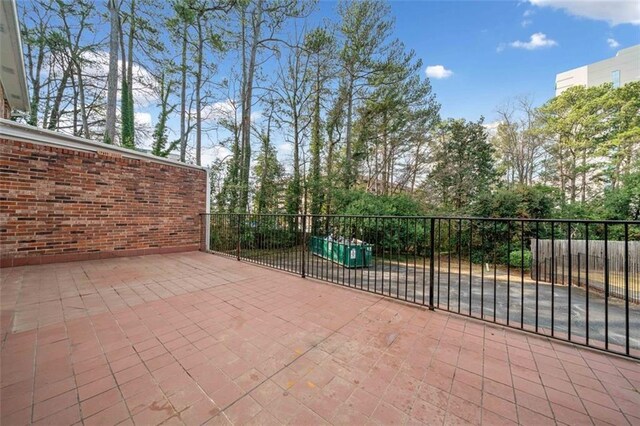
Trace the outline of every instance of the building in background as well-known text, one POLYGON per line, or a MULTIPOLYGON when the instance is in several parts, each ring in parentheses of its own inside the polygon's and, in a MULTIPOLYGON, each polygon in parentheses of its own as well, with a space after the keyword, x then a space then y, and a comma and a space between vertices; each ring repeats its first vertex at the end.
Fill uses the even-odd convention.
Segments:
POLYGON ((9 118, 13 115, 21 115, 29 111, 30 107, 25 70, 24 66, 20 33, 15 0, 2 0, 0 6, 0 118, 9 118))
POLYGON ((640 44, 617 51, 614 57, 560 73, 556 75, 556 90, 555 95, 557 96, 570 87, 578 85, 589 87, 597 86, 606 83, 612 83, 615 88, 633 81, 640 81, 640 44))

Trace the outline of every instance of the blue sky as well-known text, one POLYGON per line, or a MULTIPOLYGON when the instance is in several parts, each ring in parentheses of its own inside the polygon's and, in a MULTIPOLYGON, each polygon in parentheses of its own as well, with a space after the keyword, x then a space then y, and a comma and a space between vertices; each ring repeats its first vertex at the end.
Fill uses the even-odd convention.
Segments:
MULTIPOLYGON (((389 0, 395 27, 392 37, 399 39, 423 61, 422 73, 429 69, 434 93, 441 105, 441 116, 476 120, 483 115, 487 123, 496 122, 496 109, 515 96, 528 95, 538 106, 554 96, 555 75, 560 72, 614 56, 617 50, 640 43, 640 3, 636 0, 531 0, 509 1, 416 0, 412 1, 389 0)), ((157 99, 145 92, 140 94, 136 90, 136 123, 151 130, 158 117, 157 99)), ((217 147, 225 135, 215 131, 212 120, 206 120, 203 162, 208 165, 214 158, 227 155, 217 147)), ((336 1, 321 0, 317 8, 308 19, 307 28, 311 28, 324 21, 338 22, 336 1)), ((231 67, 239 66, 236 52, 227 52, 226 58, 212 57, 208 59, 220 65, 214 80, 219 81, 230 76, 231 67)), ((274 135, 281 159, 287 159, 292 148, 283 135, 274 135)), ((87 38, 105 39, 109 27, 105 24, 87 38)), ((177 137, 178 117, 172 117, 168 124, 173 137, 177 137)), ((263 74, 272 76, 275 66, 272 59, 264 65, 263 74)), ((301 29, 306 24, 289 22, 283 33, 301 29)), ((229 102, 221 92, 215 101, 224 108, 229 102)), ((258 121, 262 106, 257 104, 254 111, 258 121)), ((19 0, 19 5, 29 10, 31 3, 19 0)), ((138 141, 146 147, 150 144, 150 138, 138 141)), ((102 52, 102 58, 106 59, 108 53, 102 52)))
MULTIPOLYGON (((400 39, 423 60, 423 73, 431 66, 431 84, 441 106, 442 118, 454 117, 475 120, 484 115, 486 123, 496 122, 496 108, 516 96, 525 95, 534 100, 535 105, 540 105, 554 96, 555 75, 560 72, 614 56, 617 50, 640 43, 640 7, 637 1, 611 0, 598 1, 566 0, 490 1, 439 1, 425 0, 405 1, 391 0, 390 5, 396 24, 392 37, 400 39)), ((325 20, 338 23, 335 1, 321 0, 317 8, 308 19, 307 26, 312 27, 325 20)), ((205 134, 203 161, 207 165, 216 157, 223 157, 229 153, 216 146, 224 134, 209 130, 205 134)), ((281 159, 286 161, 290 158, 291 146, 282 135, 273 135, 281 159)), ((158 109, 152 104, 135 110, 150 124, 155 124, 158 109)), ((237 60, 231 52, 222 62, 217 78, 227 77, 230 66, 237 66, 237 60)), ((168 122, 171 129, 178 130, 177 117, 168 122)), ((275 68, 268 62, 263 71, 268 74, 275 68)), ((261 109, 259 105, 254 110, 258 117, 261 109)), ((292 23, 284 32, 295 29, 292 23)), ((298 30, 304 24, 297 22, 298 30)))
MULTIPOLYGON (((557 73, 614 56, 617 50, 640 43, 640 7, 637 2, 611 0, 599 1, 567 0, 489 1, 427 0, 402 1, 392 0, 390 6, 396 23, 393 37, 400 39, 407 47, 416 51, 417 57, 422 59, 424 73, 429 66, 440 72, 429 78, 440 105, 442 118, 454 117, 475 120, 483 116, 489 125, 497 120, 496 108, 516 96, 525 95, 533 99, 535 105, 541 105, 555 95, 555 77, 557 73)), ((327 19, 337 23, 336 2, 326 0, 319 3, 318 10, 310 19, 312 25, 327 19)), ((280 140, 277 144, 281 160, 290 157, 290 144, 280 140)))
MULTIPOLYGON (((539 105, 554 96, 555 75, 560 72, 613 56, 618 49, 640 43, 640 6, 635 2, 635 17, 632 3, 603 5, 607 8, 620 9, 610 12, 609 21, 593 18, 604 16, 597 2, 590 2, 594 6, 578 5, 578 12, 570 1, 537 0, 540 6, 527 2, 505 1, 391 1, 391 8, 396 20, 395 36, 415 51, 427 66, 441 65, 452 73, 448 78, 431 78, 432 86, 442 107, 442 117, 462 117, 475 120, 483 114, 488 122, 495 119, 495 108, 511 97, 522 94, 531 95, 539 105), (511 47, 512 42, 530 42, 532 34, 543 33, 548 46, 511 47), (569 3, 569 9, 553 7, 569 3), (620 22, 625 20, 636 20, 636 24, 620 22), (577 13, 590 16, 576 16, 577 13)), ((320 14, 329 17, 335 17, 335 1, 325 1, 320 4, 320 14)))

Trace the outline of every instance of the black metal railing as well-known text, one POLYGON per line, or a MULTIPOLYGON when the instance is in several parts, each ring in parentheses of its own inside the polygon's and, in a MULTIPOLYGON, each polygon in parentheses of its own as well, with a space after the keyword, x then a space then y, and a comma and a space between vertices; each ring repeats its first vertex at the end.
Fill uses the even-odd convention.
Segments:
POLYGON ((201 216, 209 232, 209 250, 219 254, 429 307, 456 313, 640 359, 640 221, 599 221, 449 217, 329 216, 270 214, 213 214, 201 216))

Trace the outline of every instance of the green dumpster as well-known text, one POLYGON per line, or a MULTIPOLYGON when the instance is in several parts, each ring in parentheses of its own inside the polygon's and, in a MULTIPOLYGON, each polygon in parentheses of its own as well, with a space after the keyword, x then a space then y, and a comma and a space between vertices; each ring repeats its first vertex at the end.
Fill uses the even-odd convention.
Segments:
POLYGON ((369 267, 371 263, 372 253, 372 245, 358 240, 342 242, 319 237, 311 237, 310 242, 310 250, 312 254, 334 262, 348 268, 352 268, 369 267))

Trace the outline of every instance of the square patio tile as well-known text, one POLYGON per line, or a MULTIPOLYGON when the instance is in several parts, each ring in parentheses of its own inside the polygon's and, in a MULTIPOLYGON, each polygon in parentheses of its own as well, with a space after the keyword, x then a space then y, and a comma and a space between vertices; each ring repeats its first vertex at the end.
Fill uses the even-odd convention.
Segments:
POLYGON ((9 268, 11 279, 0 287, 4 337, 1 353, 0 391, 2 424, 193 424, 488 424, 633 424, 640 421, 640 363, 450 314, 408 306, 377 295, 355 291, 200 252, 183 253, 9 268))

